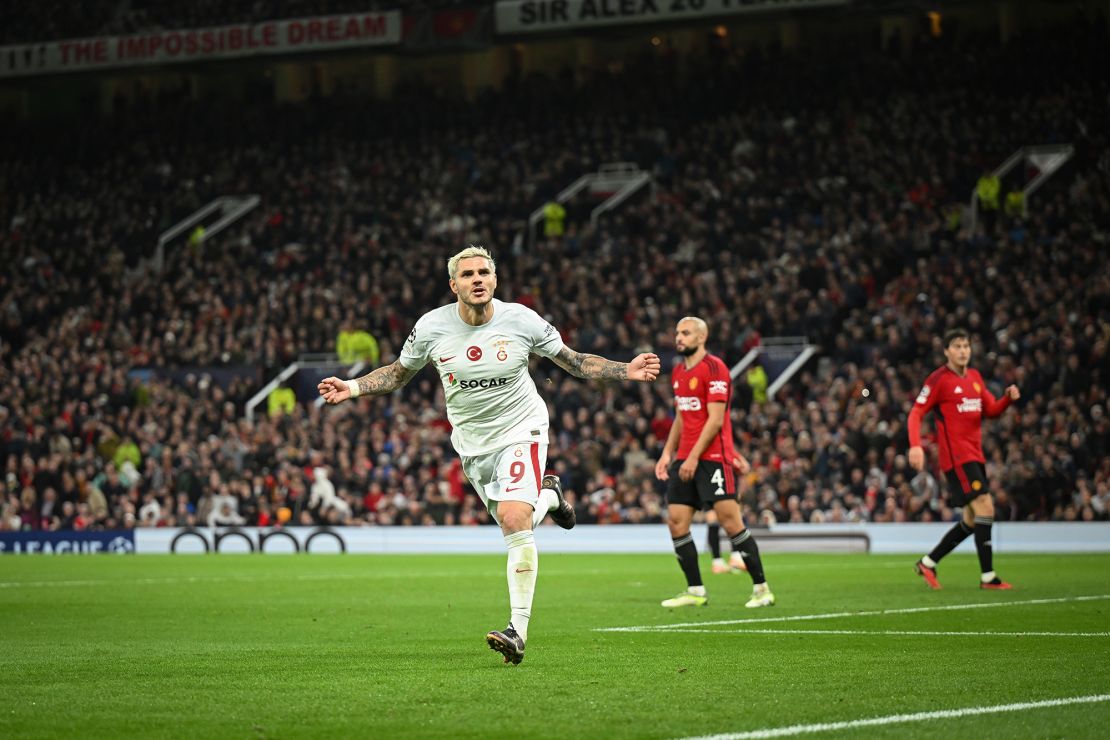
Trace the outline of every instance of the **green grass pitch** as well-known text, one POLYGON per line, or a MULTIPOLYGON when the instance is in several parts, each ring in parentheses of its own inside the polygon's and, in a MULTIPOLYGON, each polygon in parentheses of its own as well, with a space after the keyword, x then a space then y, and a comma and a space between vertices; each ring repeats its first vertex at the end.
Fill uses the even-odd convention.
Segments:
MULTIPOLYGON (((706 608, 665 611, 658 602, 683 588, 673 556, 541 554, 539 580, 525 661, 508 667, 483 642, 486 630, 504 627, 508 612, 503 556, 76 556, 0 558, 0 737, 457 738, 678 738, 1086 696, 1110 694, 1110 555, 1070 556, 997 555, 997 570, 1018 587, 1012 592, 980 592, 974 556, 953 556, 940 565, 943 591, 929 592, 911 569, 913 556, 767 554, 764 561, 779 604, 770 609, 744 610, 751 580, 745 575, 712 575, 702 560, 711 601, 706 608)), ((1110 700, 834 730, 816 737, 1107 737, 1110 733, 1110 700)))

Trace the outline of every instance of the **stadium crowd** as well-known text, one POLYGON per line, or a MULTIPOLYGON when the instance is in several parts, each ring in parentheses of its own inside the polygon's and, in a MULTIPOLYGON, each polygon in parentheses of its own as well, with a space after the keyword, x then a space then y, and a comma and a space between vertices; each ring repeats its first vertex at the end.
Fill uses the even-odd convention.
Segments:
MULTIPOLYGON (((271 375, 304 352, 331 352, 340 329, 355 324, 374 334, 388 363, 421 312, 450 300, 443 262, 461 243, 485 242, 498 257, 499 297, 528 304, 552 321, 574 349, 622 358, 651 347, 673 363, 673 326, 684 314, 702 315, 711 325, 710 349, 732 364, 764 336, 804 335, 823 350, 772 400, 740 376, 731 413, 739 449, 753 462, 743 490, 748 517, 762 521, 949 521, 955 518, 934 467, 917 475, 906 464, 905 418, 922 381, 943 360, 937 335, 957 324, 971 329, 975 364, 995 391, 1017 382, 1023 401, 983 431, 999 519, 1110 519, 1110 347, 1110 272, 1103 256, 1110 231, 1110 163, 1106 37, 1089 31, 991 45, 981 39, 917 47, 907 58, 861 51, 818 57, 711 47, 688 58, 656 52, 616 70, 578 71, 558 101, 533 80, 512 80, 474 105, 414 86, 383 106, 339 98, 287 109, 164 100, 130 106, 77 132, 37 124, 0 143, 6 164, 0 182, 0 391, 0 528, 69 529, 206 524, 475 524, 489 521, 450 449, 442 396, 431 369, 395 395, 327 408, 299 402, 289 412, 244 419, 244 403, 271 375), (521 235, 524 216, 582 173, 612 160, 635 161, 655 174, 658 191, 630 201, 593 230, 571 217, 564 235, 530 242, 521 235), (1021 213, 988 212, 974 232, 959 209, 981 173, 1026 143, 1071 142, 1076 157, 1021 213), (160 231, 216 194, 258 191, 263 205, 230 231, 203 243, 176 245, 161 276, 144 262, 160 231), (258 368, 230 381, 218 369, 258 368)), ((583 523, 660 522, 665 504, 651 470, 672 418, 669 386, 590 386, 538 361, 533 370, 552 411, 551 467, 559 473, 583 523)))

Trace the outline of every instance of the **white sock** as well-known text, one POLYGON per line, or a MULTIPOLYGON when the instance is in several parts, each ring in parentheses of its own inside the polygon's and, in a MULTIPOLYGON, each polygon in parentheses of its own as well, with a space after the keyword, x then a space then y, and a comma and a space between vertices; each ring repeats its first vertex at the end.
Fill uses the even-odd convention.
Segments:
POLYGON ((508 550, 507 573, 511 613, 510 622, 522 639, 527 642, 527 633, 538 568, 538 554, 535 543, 533 530, 526 530, 503 536, 508 550))
POLYGON ((760 584, 753 584, 753 594, 760 595, 768 591, 769 591, 769 585, 765 582, 760 584))
POLYGON ((981 583, 988 583, 992 581, 996 578, 996 574, 993 570, 981 574, 981 583))
POLYGON ((937 567, 937 563, 931 559, 928 555, 924 555, 921 559, 922 564, 929 568, 934 569, 937 567))
POLYGON ((713 561, 712 561, 714 565, 723 565, 725 564, 723 559, 719 557, 713 559, 713 561))
POLYGON ((687 592, 694 595, 704 597, 706 594, 706 589, 703 584, 700 586, 690 586, 687 588, 687 592))
POLYGON ((541 488, 538 502, 534 510, 533 517, 533 527, 538 527, 549 512, 557 508, 559 502, 556 493, 551 489, 541 488))

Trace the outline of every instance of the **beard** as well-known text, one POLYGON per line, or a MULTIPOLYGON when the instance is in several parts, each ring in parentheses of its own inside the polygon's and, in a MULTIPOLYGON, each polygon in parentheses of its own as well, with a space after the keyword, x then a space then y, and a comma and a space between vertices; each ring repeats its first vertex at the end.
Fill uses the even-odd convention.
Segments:
POLYGON ((677 353, 681 355, 686 357, 691 356, 698 351, 698 346, 687 346, 682 348, 676 348, 677 353))

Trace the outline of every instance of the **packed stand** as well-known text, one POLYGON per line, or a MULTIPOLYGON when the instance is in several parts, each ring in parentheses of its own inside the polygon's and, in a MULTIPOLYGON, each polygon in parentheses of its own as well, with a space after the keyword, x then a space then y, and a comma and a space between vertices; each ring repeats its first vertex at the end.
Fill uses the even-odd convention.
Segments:
MULTIPOLYGON (((754 464, 743 494, 752 521, 928 521, 954 518, 935 470, 915 476, 905 463, 905 417, 922 381, 942 360, 937 336, 956 323, 973 331, 973 363, 996 390, 1013 381, 1022 388, 1023 402, 984 430, 999 519, 1106 519, 1110 498, 1107 402, 1110 276, 1100 254, 1110 227, 1110 175, 1105 80, 1074 75, 1061 96, 1061 70, 1105 69, 1105 39, 1068 37, 1020 43, 970 59, 959 49, 918 48, 910 63, 873 55, 766 57, 719 48, 685 61, 665 53, 582 79, 554 108, 543 86, 517 80, 471 107, 422 90, 402 91, 387 108, 338 99, 299 109, 198 110, 195 104, 162 100, 64 141, 48 129, 8 144, 0 198, 0 255, 11 268, 0 279, 0 450, 6 466, 0 528, 99 528, 204 524, 475 524, 490 520, 460 474, 435 376, 427 369, 399 394, 325 409, 299 403, 288 413, 246 422, 243 404, 262 382, 301 353, 331 351, 338 331, 354 322, 373 332, 388 363, 421 312, 450 300, 443 262, 461 243, 486 242, 499 258, 500 298, 528 303, 552 321, 572 348, 621 358, 650 347, 672 362, 672 327, 683 315, 700 314, 711 324, 710 349, 732 364, 761 336, 804 334, 824 351, 771 403, 740 378, 732 411, 739 448, 754 464), (529 245, 520 235, 522 217, 581 174, 611 160, 636 161, 656 172, 660 197, 635 199, 592 231, 571 221, 565 236, 529 245), (965 200, 983 166, 999 162, 1021 144, 1074 141, 1076 162, 1030 204, 1031 218, 992 218, 987 234, 969 233, 951 205, 965 200), (143 272, 144 248, 178 216, 224 192, 260 192, 264 204, 237 229, 200 246, 172 250, 165 278, 143 272), (261 366, 261 373, 222 385, 211 378, 213 367, 261 366), (673 106, 686 75, 702 81, 688 107, 673 106), (178 383, 160 370, 196 368, 178 383)), ((665 504, 651 470, 671 421, 669 386, 591 386, 541 362, 534 369, 552 411, 551 461, 585 523, 660 522, 665 504)))

